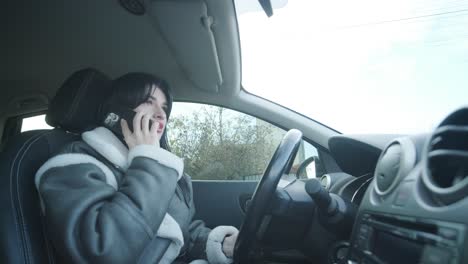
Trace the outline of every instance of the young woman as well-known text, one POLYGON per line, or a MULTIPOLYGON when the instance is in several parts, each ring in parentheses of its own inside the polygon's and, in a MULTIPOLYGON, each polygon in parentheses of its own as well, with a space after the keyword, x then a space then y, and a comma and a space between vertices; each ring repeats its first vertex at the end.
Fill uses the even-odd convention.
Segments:
MULTIPOLYGON (((103 105, 104 110, 111 105, 125 106, 137 112, 134 119, 120 122, 122 133, 114 132, 102 126, 82 134, 82 140, 73 143, 64 148, 63 152, 47 161, 36 174, 35 183, 41 198, 42 207, 49 231, 49 235, 57 252, 65 263, 161 263, 186 262, 198 259, 207 259, 209 263, 231 263, 234 245, 237 237, 237 229, 233 227, 221 226, 211 230, 205 227, 202 221, 193 221, 195 211, 192 195, 191 179, 183 173, 183 160, 168 151, 166 128, 172 105, 172 98, 167 82, 151 75, 142 73, 129 73, 115 80, 112 85, 112 92, 103 105)), ((197 260, 202 263, 207 261, 197 260)))

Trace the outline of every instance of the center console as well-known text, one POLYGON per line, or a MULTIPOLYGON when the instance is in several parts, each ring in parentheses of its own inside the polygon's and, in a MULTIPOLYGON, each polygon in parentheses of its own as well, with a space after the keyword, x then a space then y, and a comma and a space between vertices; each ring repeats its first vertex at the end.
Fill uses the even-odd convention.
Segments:
POLYGON ((386 214, 364 213, 357 225, 351 241, 351 246, 349 250, 348 263, 399 263, 397 264, 410 263, 438 264, 445 263, 461 263, 460 260, 465 233, 463 225, 440 221, 424 220, 419 220, 415 218, 386 214))

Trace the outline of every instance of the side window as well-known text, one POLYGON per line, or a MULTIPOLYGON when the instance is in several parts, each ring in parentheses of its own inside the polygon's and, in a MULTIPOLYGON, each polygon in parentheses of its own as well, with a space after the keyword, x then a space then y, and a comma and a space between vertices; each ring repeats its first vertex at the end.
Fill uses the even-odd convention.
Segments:
POLYGON ((46 124, 45 119, 45 114, 29 117, 12 117, 8 118, 4 124, 3 129, 0 133, 0 152, 5 145, 10 139, 19 134, 26 131, 40 129, 50 129, 51 127, 46 124))
MULTIPOLYGON (((171 151, 184 159, 185 170, 193 179, 202 180, 259 180, 286 131, 260 119, 235 111, 221 107, 191 103, 174 103, 173 109, 168 127, 168 135, 171 151)), ((299 152, 290 173, 295 174, 305 159, 312 157, 318 157, 317 149, 310 144, 303 141, 300 147, 299 152)), ((303 170, 301 177, 315 177, 317 172, 309 170, 317 165, 312 163, 303 170)))
POLYGON ((43 115, 39 115, 25 118, 22 119, 21 132, 30 131, 28 130, 45 129, 49 129, 53 128, 51 127, 46 123, 45 118, 45 114, 41 114, 43 115))

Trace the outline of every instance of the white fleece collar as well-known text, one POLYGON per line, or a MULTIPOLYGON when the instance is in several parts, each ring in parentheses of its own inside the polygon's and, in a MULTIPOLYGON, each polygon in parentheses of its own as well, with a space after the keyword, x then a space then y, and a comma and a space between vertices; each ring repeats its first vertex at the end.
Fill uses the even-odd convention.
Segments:
POLYGON ((93 130, 82 133, 82 139, 101 155, 114 164, 126 170, 128 166, 127 159, 129 150, 110 130, 104 127, 98 127, 93 130))
POLYGON ((126 171, 132 161, 136 157, 146 157, 157 161, 164 166, 174 169, 178 175, 178 180, 180 180, 183 174, 184 165, 183 160, 174 154, 164 149, 151 145, 139 145, 133 148, 129 151, 127 147, 108 129, 104 127, 98 127, 93 130, 82 133, 82 139, 101 155, 115 165, 116 165, 126 171))

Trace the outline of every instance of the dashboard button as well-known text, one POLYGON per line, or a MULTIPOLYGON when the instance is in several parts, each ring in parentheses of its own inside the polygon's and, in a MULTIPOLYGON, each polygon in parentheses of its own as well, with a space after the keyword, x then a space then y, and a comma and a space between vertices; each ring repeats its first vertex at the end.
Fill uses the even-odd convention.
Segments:
POLYGON ((447 239, 453 240, 457 240, 457 236, 458 234, 456 230, 451 228, 441 227, 443 228, 439 228, 439 235, 447 239))
POLYGON ((424 249, 422 257, 420 261, 420 263, 429 264, 434 264, 449 263, 451 256, 450 252, 447 250, 432 246, 426 246, 424 249))
POLYGON ((359 232, 359 235, 362 236, 367 237, 369 233, 370 227, 367 225, 361 225, 359 232))

